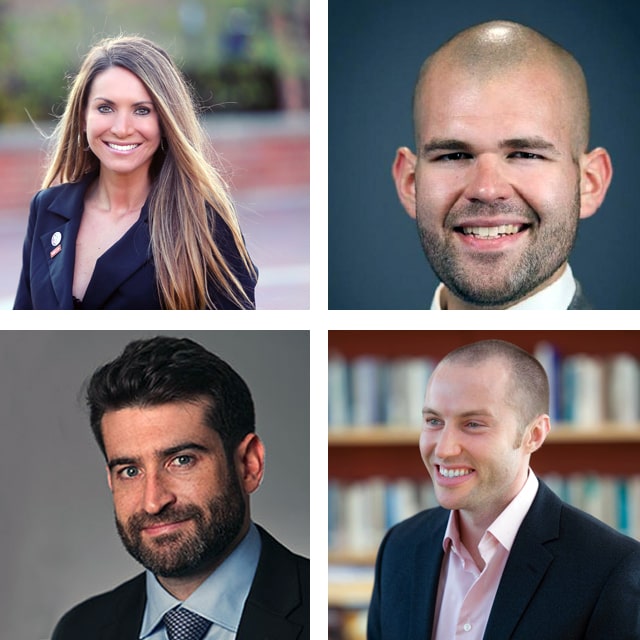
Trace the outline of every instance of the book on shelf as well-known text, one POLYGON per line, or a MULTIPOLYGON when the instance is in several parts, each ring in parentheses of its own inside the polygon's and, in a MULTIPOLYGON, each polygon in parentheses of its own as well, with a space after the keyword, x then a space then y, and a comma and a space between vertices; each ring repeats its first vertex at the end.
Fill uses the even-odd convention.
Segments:
MULTIPOLYGON (((329 552, 339 553, 342 557, 373 558, 386 532, 395 524, 425 509, 437 506, 432 483, 428 480, 418 482, 400 479, 388 481, 378 477, 354 482, 329 480, 329 552)), ((640 475, 627 477, 605 476, 585 473, 566 476, 555 474, 545 475, 541 477, 562 500, 586 512, 625 534, 640 540, 640 475)))
MULTIPOLYGON (((349 360, 338 353, 331 353, 329 360, 329 429, 388 426, 420 429, 422 405, 427 384, 436 362, 432 357, 408 357, 384 358, 368 353, 349 360)), ((604 423, 615 423, 621 428, 636 429, 640 419, 640 363, 636 357, 628 353, 617 353, 606 356, 594 356, 583 353, 563 355, 558 347, 548 342, 540 342, 533 351, 547 372, 550 385, 550 415, 553 423, 563 422, 583 429, 597 429, 604 423)))
POLYGON ((434 367, 434 359, 419 357, 406 357, 386 359, 371 355, 364 355, 348 360, 338 353, 332 353, 329 359, 329 428, 336 428, 348 426, 356 427, 378 425, 391 425, 420 428, 422 406, 428 380, 434 367))
POLYGON ((560 404, 561 394, 559 376, 561 357, 557 347, 552 343, 545 341, 541 341, 536 346, 533 354, 541 364, 545 370, 549 381, 549 415, 552 421, 559 421, 561 415, 560 404))
POLYGON ((365 480, 345 482, 334 480, 329 481, 328 499, 329 525, 328 539, 330 551, 344 551, 356 556, 370 556, 375 553, 386 531, 396 524, 426 508, 437 506, 431 481, 416 482, 408 479, 388 480, 381 478, 370 478, 365 480))

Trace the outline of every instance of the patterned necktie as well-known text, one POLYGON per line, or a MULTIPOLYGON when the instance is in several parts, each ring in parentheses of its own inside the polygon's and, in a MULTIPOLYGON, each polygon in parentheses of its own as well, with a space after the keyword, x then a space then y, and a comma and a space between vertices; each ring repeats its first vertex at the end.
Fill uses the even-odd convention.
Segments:
POLYGON ((163 618, 169 640, 202 640, 212 623, 199 615, 183 608, 174 608, 167 613, 163 618))

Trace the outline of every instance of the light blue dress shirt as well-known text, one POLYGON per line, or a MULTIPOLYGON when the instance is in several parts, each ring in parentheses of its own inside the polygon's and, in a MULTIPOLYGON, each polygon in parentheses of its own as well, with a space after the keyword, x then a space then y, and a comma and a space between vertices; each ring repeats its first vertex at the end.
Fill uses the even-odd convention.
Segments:
POLYGON ((185 602, 179 601, 166 591, 151 572, 147 571, 146 578, 147 600, 139 640, 168 640, 162 617, 171 609, 181 604, 186 608, 213 622, 204 640, 235 640, 245 601, 251 588, 261 550, 260 534, 252 522, 248 533, 234 550, 223 562, 198 588, 185 602))

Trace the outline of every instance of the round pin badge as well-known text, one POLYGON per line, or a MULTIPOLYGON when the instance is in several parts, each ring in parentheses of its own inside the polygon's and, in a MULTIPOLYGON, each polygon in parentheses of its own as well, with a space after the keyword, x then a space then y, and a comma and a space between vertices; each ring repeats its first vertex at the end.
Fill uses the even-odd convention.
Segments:
POLYGON ((62 235, 60 232, 56 232, 52 235, 51 240, 51 244, 54 248, 55 247, 59 245, 62 239, 62 235))

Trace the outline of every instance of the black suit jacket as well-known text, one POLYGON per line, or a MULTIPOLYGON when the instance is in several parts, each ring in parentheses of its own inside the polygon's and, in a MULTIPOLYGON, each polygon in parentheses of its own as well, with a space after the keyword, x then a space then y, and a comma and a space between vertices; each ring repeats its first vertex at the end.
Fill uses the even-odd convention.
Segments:
POLYGON ((568 308, 570 310, 589 310, 594 309, 590 303, 584 295, 580 284, 576 279, 576 291, 572 300, 568 308))
MULTIPOLYGON (((13 309, 75 309, 72 293, 76 241, 84 208, 84 197, 89 186, 98 176, 92 172, 76 183, 66 183, 41 191, 32 199, 27 230, 23 248, 23 264, 13 309), (61 241, 55 247, 51 240, 57 232, 61 241)), ((81 304, 82 309, 127 309, 134 310, 161 309, 155 278, 155 270, 150 250, 150 237, 148 219, 148 203, 145 203, 138 221, 97 260, 95 269, 81 304)), ((215 213, 215 240, 231 268, 238 277, 249 298, 254 302, 255 279, 244 268, 228 227, 215 213)), ((218 309, 238 308, 211 283, 209 292, 218 309)))
MULTIPOLYGON (((592 517, 562 502, 544 483, 540 482, 538 493, 517 534, 497 591, 484 636, 488 640, 638 640, 640 636, 640 543, 618 533, 592 517)), ((375 585, 369 612, 368 640, 424 640, 431 637, 441 564, 444 554, 442 544, 449 514, 445 509, 438 508, 422 512, 391 529, 381 544, 376 565, 375 585)))
MULTIPOLYGON (((261 536, 262 546, 260 557, 253 583, 245 604, 237 634, 237 640, 310 640, 309 601, 310 579, 308 559, 293 554, 263 529, 258 527, 261 536)), ((137 640, 142 622, 146 601, 145 573, 144 572, 110 592, 96 596, 80 604, 63 616, 53 633, 52 640, 137 640)))

